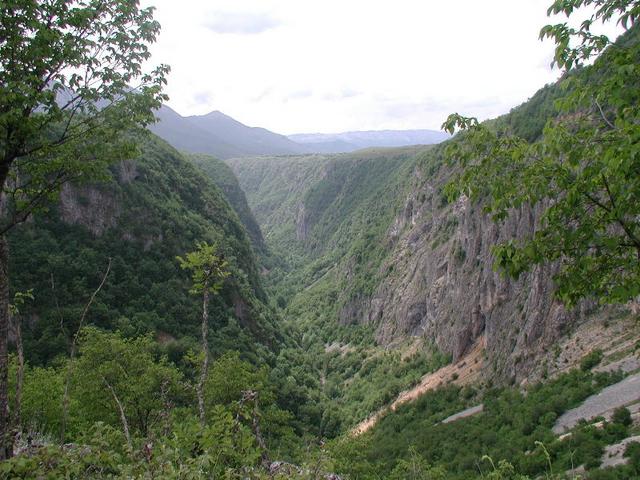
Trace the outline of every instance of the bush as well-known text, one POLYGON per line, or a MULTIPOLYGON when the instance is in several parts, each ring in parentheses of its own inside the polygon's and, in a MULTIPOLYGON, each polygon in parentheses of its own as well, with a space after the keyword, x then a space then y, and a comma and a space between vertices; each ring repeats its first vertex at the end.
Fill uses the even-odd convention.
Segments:
POLYGON ((632 423, 631 413, 628 409, 624 407, 620 407, 615 410, 612 417, 612 422, 615 423, 620 424, 624 426, 630 426, 632 423))
POLYGON ((624 457, 629 458, 629 465, 639 471, 640 471, 640 442, 632 442, 627 445, 624 455, 624 457))
POLYGON ((589 371, 596 366, 602 361, 604 355, 602 351, 598 349, 591 352, 581 359, 580 368, 583 371, 589 371))

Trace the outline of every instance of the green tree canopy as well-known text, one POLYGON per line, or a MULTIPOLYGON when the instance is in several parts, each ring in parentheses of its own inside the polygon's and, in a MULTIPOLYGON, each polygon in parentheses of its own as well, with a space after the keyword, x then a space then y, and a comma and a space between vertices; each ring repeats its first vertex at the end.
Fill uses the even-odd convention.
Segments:
POLYGON ((591 25, 599 21, 617 20, 623 27, 634 25, 640 13, 640 1, 558 0, 552 5, 548 12, 570 15, 579 7, 593 7, 595 13, 576 30, 565 23, 543 27, 541 37, 552 37, 557 43, 555 62, 568 70, 561 83, 566 95, 556 102, 560 114, 548 121, 541 140, 531 144, 497 127, 455 114, 448 118, 442 127, 451 132, 458 128, 467 131, 447 149, 449 158, 463 168, 447 187, 451 200, 463 194, 474 200, 484 202, 485 210, 499 221, 523 205, 537 206, 542 213, 534 233, 528 238, 510 241, 494 248, 496 264, 514 278, 540 263, 556 260, 561 265, 556 280, 558 297, 571 306, 584 297, 596 298, 603 302, 625 302, 640 295, 640 45, 636 26, 614 44, 606 37, 592 34, 591 25), (603 54, 591 67, 579 68, 580 64, 604 50, 603 54))
POLYGON ((230 275, 228 268, 228 264, 220 250, 216 244, 209 244, 206 242, 198 242, 194 251, 186 254, 185 257, 176 257, 179 263, 181 268, 192 272, 192 280, 193 282, 192 293, 197 294, 206 290, 216 294, 223 285, 224 279, 230 275))
POLYGON ((155 41, 160 26, 153 18, 153 8, 140 9, 137 0, 102 1, 98 0, 9 0, 0 5, 0 190, 5 196, 7 213, 0 224, 0 234, 23 221, 36 209, 46 204, 66 181, 89 178, 102 174, 106 163, 133 155, 135 143, 131 136, 135 130, 153 121, 153 109, 158 108, 165 96, 161 93, 168 67, 161 65, 146 72, 144 62, 150 58, 149 45, 155 41))
POLYGON ((135 136, 154 120, 153 111, 167 97, 161 93, 169 67, 163 65, 147 70, 144 64, 150 57, 149 47, 156 39, 160 26, 153 18, 153 8, 140 9, 138 0, 7 0, 0 4, 0 459, 12 455, 12 439, 9 433, 7 391, 7 336, 9 293, 8 249, 4 234, 52 201, 66 182, 94 179, 105 175, 107 163, 132 157, 135 152, 135 136))
POLYGON ((104 332, 92 327, 87 327, 81 332, 79 357, 74 370, 74 404, 77 411, 75 417, 89 423, 78 427, 86 428, 94 422, 108 420, 116 427, 120 421, 120 414, 116 399, 121 405, 132 432, 147 436, 153 428, 157 428, 163 416, 170 414, 165 411, 168 404, 175 404, 182 390, 182 377, 179 371, 163 357, 157 357, 155 341, 149 335, 128 340, 117 333, 104 332))

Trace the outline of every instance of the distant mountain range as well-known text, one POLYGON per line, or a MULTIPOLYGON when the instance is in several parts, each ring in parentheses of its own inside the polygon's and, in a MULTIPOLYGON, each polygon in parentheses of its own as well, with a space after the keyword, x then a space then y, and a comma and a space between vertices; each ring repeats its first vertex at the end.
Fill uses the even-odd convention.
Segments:
POLYGON ((400 147, 412 145, 422 145, 439 143, 449 138, 449 135, 441 131, 429 130, 382 130, 380 131, 359 131, 330 134, 315 133, 311 134, 300 134, 288 135, 289 139, 304 145, 318 153, 331 153, 348 152, 371 147, 400 147))
POLYGON ((249 127, 218 111, 214 111, 206 115, 183 117, 169 107, 164 106, 155 113, 159 121, 150 127, 151 131, 165 140, 177 149, 192 153, 209 154, 221 159, 262 155, 287 155, 313 153, 336 153, 349 152, 370 147, 392 147, 438 143, 449 138, 445 133, 431 130, 416 130, 396 131, 392 130, 376 131, 350 132, 334 134, 299 134, 284 136, 259 127, 249 127))
POLYGON ((274 133, 262 128, 249 127, 218 111, 214 111, 206 115, 183 117, 167 106, 163 106, 156 114, 159 121, 150 127, 151 131, 165 140, 177 149, 193 153, 209 154, 221 159, 260 155, 281 155, 309 153, 307 148, 290 140, 285 136, 274 133))

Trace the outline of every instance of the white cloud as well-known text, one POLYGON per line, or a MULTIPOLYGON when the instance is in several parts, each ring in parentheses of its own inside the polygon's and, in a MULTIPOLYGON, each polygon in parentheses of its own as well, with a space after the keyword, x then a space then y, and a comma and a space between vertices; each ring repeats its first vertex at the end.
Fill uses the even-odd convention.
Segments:
POLYGON ((560 73, 549 68, 553 53, 553 44, 537 40, 540 27, 547 23, 546 9, 551 0, 459 0, 455 2, 428 0, 326 0, 319 2, 304 0, 143 0, 144 5, 157 5, 156 17, 164 27, 159 40, 153 48, 154 60, 173 66, 167 91, 171 98, 168 104, 182 114, 203 114, 216 108, 249 125, 261 126, 282 133, 398 128, 438 128, 448 113, 455 111, 484 118, 500 115, 533 95, 537 89, 557 78, 560 73))
POLYGON ((241 12, 235 12, 212 12, 209 16, 209 18, 202 24, 208 29, 215 33, 228 34, 259 34, 277 27, 281 23, 268 14, 261 13, 241 12))

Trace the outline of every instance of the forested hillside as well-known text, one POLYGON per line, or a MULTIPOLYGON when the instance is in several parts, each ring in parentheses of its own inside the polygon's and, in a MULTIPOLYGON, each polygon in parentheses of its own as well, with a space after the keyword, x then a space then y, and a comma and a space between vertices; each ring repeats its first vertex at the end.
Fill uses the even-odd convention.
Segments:
POLYGON ((45 363, 66 350, 86 304, 111 262, 111 270, 89 313, 88 323, 111 330, 117 329, 130 335, 152 333, 164 341, 168 348, 184 354, 198 335, 199 301, 189 293, 189 279, 180 269, 175 257, 193 249, 196 241, 219 242, 235 272, 220 296, 221 301, 215 308, 217 351, 232 348, 246 352, 266 350, 267 346, 276 346, 278 337, 274 314, 265 306, 266 298, 251 245, 244 229, 220 190, 175 150, 156 137, 146 141, 140 160, 121 162, 112 169, 113 180, 109 183, 77 187, 69 184, 63 191, 60 203, 15 232, 11 239, 16 291, 33 290, 34 300, 24 307, 22 314, 27 325, 24 334, 28 360, 36 364, 45 363))
POLYGON ((187 158, 189 159, 205 172, 208 177, 214 182, 223 193, 226 199, 234 210, 245 228, 255 249, 259 252, 264 252, 265 246, 262 233, 247 202, 245 194, 241 188, 236 177, 227 164, 222 161, 210 156, 201 154, 187 154, 187 158))
MULTIPOLYGON (((371 149, 349 154, 325 156, 315 155, 296 157, 265 157, 228 160, 229 164, 236 174, 269 244, 289 266, 285 268, 292 285, 299 285, 299 281, 290 277, 302 269, 314 269, 309 284, 324 274, 329 264, 345 257, 358 238, 368 245, 366 238, 376 226, 388 220, 378 218, 390 215, 399 198, 398 182, 406 176, 408 162, 416 153, 429 147, 408 147, 399 149, 371 149)), ((292 291, 281 291, 284 296, 291 297, 292 291)), ((269 277, 284 273, 276 269, 269 277)))

